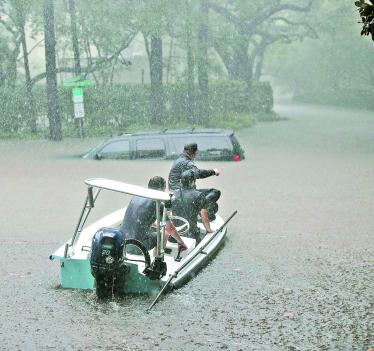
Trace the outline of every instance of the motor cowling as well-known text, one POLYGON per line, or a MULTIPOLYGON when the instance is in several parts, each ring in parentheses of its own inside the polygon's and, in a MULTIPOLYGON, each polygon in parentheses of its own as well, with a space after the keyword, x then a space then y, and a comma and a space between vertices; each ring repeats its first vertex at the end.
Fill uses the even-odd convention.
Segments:
POLYGON ((92 241, 91 250, 91 256, 90 258, 91 268, 96 271, 112 271, 116 269, 123 261, 123 251, 125 242, 125 238, 124 234, 120 231, 112 228, 107 228, 105 227, 98 230, 93 237, 92 241))
POLYGON ((124 281, 124 277, 127 268, 123 261, 123 251, 125 243, 125 236, 121 231, 111 228, 104 227, 98 230, 93 237, 91 247, 91 256, 90 258, 91 272, 95 279, 96 283, 96 292, 99 298, 109 297, 111 293, 121 294, 124 281))

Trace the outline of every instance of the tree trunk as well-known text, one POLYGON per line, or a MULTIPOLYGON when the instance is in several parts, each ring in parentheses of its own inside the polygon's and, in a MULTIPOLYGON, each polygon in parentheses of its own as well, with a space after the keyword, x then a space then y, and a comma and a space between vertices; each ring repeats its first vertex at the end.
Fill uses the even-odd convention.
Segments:
POLYGON ((165 80, 167 85, 169 83, 169 79, 171 74, 172 60, 173 53, 174 47, 174 37, 171 37, 171 39, 169 47, 169 51, 166 68, 166 75, 165 80))
MULTIPOLYGON (((74 72, 75 76, 79 76, 81 73, 80 55, 78 39, 77 32, 76 17, 76 13, 75 0, 69 0, 69 5, 70 23, 72 39, 72 43, 74 58, 74 72)), ((77 134, 81 137, 83 136, 83 118, 74 118, 74 123, 77 134)))
POLYGON ((35 118, 34 103, 31 78, 30 71, 28 56, 27 44, 26 40, 25 31, 25 21, 22 21, 22 23, 19 23, 19 28, 21 36, 21 41, 23 52, 24 65, 25 73, 25 83, 27 103, 27 110, 28 114, 27 119, 29 127, 32 133, 35 134, 37 131, 36 119, 35 118))
POLYGON ((222 60, 224 64, 230 79, 235 80, 245 81, 249 85, 251 85, 251 81, 253 77, 253 61, 248 55, 248 45, 245 39, 240 41, 238 41, 235 47, 229 48, 232 50, 227 50, 216 41, 214 46, 216 51, 222 60))
POLYGON ((75 0, 69 0, 69 8, 70 18, 71 28, 72 42, 74 57, 74 71, 76 76, 81 74, 80 53, 77 33, 76 18, 75 0))
POLYGON ((247 45, 243 46, 233 54, 233 58, 231 64, 230 71, 229 73, 232 79, 245 81, 248 85, 252 79, 253 65, 252 67, 251 61, 248 56, 247 45))
POLYGON ((209 9, 207 0, 200 0, 200 16, 198 28, 197 33, 198 44, 197 63, 198 77, 199 89, 199 111, 200 115, 199 118, 200 122, 204 123, 209 116, 209 92, 208 69, 208 25, 209 9))
POLYGON ((56 40, 55 42, 54 0, 45 0, 44 7, 44 25, 45 47, 46 73, 48 109, 48 114, 50 134, 50 138, 53 140, 62 140, 61 119, 59 108, 57 85, 56 62, 56 54, 55 50, 56 40))
POLYGON ((151 119, 152 123, 157 124, 161 124, 164 120, 164 106, 163 87, 162 83, 163 73, 162 44, 162 40, 161 37, 152 35, 151 37, 150 64, 151 95, 151 119))
POLYGON ((189 123, 195 123, 196 116, 195 107, 195 103, 194 72, 194 66, 195 66, 192 47, 192 34, 191 13, 189 3, 188 1, 186 4, 187 13, 186 18, 186 40, 187 62, 187 119, 189 123))
POLYGON ((259 81, 261 77, 262 73, 263 62, 264 62, 265 47, 263 48, 261 48, 257 51, 256 56, 254 63, 254 67, 253 80, 259 81))

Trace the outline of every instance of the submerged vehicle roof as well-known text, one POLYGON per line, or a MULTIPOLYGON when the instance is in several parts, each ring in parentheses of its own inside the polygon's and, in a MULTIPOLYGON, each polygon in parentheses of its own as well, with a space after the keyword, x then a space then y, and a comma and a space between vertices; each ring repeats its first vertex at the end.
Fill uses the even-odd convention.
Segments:
POLYGON ((120 133, 115 136, 111 136, 102 141, 100 144, 89 150, 81 156, 85 159, 100 159, 104 158, 113 159, 176 159, 185 144, 191 142, 197 142, 201 149, 197 159, 206 160, 231 160, 233 156, 240 155, 240 159, 244 159, 244 152, 234 135, 234 130, 215 128, 186 128, 184 129, 166 129, 155 131, 142 131, 131 133, 120 133), (101 152, 107 145, 106 154, 101 152))
POLYGON ((234 133, 233 130, 229 130, 216 128, 192 128, 190 129, 165 129, 157 131, 146 131, 130 133, 121 133, 116 136, 111 137, 108 139, 124 136, 129 137, 127 136, 158 135, 164 135, 162 134, 171 135, 182 135, 186 134, 203 135, 210 135, 214 134, 227 135, 231 135, 234 133))

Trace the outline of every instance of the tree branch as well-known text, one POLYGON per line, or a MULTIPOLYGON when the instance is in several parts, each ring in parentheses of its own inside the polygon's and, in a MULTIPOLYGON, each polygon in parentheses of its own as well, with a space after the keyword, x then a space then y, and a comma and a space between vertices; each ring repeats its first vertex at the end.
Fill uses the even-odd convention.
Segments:
POLYGON ((131 32, 128 37, 121 47, 120 47, 110 56, 106 58, 103 58, 88 66, 85 71, 84 76, 97 70, 106 64, 111 62, 111 61, 119 56, 122 51, 128 47, 134 38, 137 34, 137 32, 131 32))
POLYGON ((7 30, 14 36, 16 36, 17 32, 16 30, 11 27, 8 23, 1 18, 0 17, 0 22, 6 29, 7 30))
POLYGON ((217 13, 221 15, 228 20, 228 21, 237 26, 240 27, 242 26, 242 22, 238 16, 236 16, 232 13, 226 8, 220 5, 210 2, 208 2, 208 7, 215 11, 217 13))
MULTIPOLYGON (((39 45, 40 44, 43 42, 44 42, 45 39, 44 38, 42 39, 33 46, 27 53, 27 55, 30 55, 34 49, 36 49, 39 45)), ((19 61, 23 58, 19 58, 18 61, 19 61)))
MULTIPOLYGON (((129 36, 122 46, 115 51, 112 55, 107 58, 103 58, 96 62, 92 64, 82 68, 82 72, 84 72, 83 76, 86 77, 90 73, 92 73, 96 71, 112 61, 113 59, 117 59, 121 52, 126 48, 127 48, 137 33, 133 32, 129 36)), ((74 73, 74 68, 70 67, 61 67, 56 69, 56 73, 74 73)), ((33 85, 46 77, 46 71, 32 78, 31 85, 33 85)))
POLYGON ((311 7, 315 0, 310 0, 306 6, 300 6, 292 4, 280 4, 277 6, 262 9, 254 16, 252 20, 248 20, 242 19, 235 15, 226 8, 220 5, 210 2, 208 3, 209 7, 217 13, 221 15, 237 27, 238 31, 247 36, 253 34, 256 27, 264 22, 276 13, 287 10, 291 11, 302 12, 306 12, 310 11, 311 7))
MULTIPOLYGON (((31 79, 31 86, 32 86, 39 81, 45 78, 46 78, 46 71, 35 76, 31 79)), ((56 73, 74 73, 74 68, 70 67, 61 67, 56 69, 56 73)))
POLYGON ((314 29, 312 26, 305 22, 294 22, 286 18, 282 17, 272 17, 270 20, 270 22, 275 22, 280 21, 285 23, 290 26, 301 27, 303 27, 307 29, 309 34, 311 38, 315 39, 319 38, 318 34, 314 29))
POLYGON ((255 16, 252 20, 248 22, 247 27, 248 30, 251 31, 257 26, 276 13, 283 11, 288 10, 296 12, 309 12, 315 0, 309 0, 309 3, 305 6, 300 6, 292 4, 280 4, 271 8, 263 10, 262 12, 255 16))

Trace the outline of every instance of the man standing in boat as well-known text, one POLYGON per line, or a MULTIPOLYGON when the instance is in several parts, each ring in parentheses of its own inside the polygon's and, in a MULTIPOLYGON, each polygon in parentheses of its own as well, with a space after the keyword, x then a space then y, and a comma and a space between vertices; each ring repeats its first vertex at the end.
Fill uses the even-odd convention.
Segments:
MULTIPOLYGON (((136 239, 143 243, 148 251, 157 246, 157 234, 152 229, 152 225, 155 221, 157 216, 156 211, 156 203, 151 199, 145 198, 138 196, 133 196, 126 210, 124 218, 120 229, 125 235, 126 239, 136 239)), ((175 227, 171 221, 167 220, 165 228, 165 232, 164 243, 166 243, 169 234, 176 240, 182 251, 186 250, 187 248, 175 227)), ((166 187, 166 182, 164 178, 157 176, 151 178, 148 184, 148 188, 161 191, 165 191, 166 187)), ((162 219, 163 206, 160 206, 160 215, 162 219)))
MULTIPOLYGON (((169 190, 174 191, 181 187, 181 176, 184 171, 190 170, 194 173, 195 179, 201 179, 209 177, 214 175, 219 176, 219 172, 217 168, 208 170, 200 169, 195 165, 194 160, 196 156, 198 151, 198 147, 196 143, 185 144, 183 151, 177 160, 173 163, 169 174, 168 181, 169 190)), ((197 189, 203 193, 206 198, 207 202, 207 212, 210 220, 215 220, 215 214, 218 210, 217 201, 222 193, 218 190, 213 188, 207 189, 197 189)))
POLYGON ((201 216, 202 222, 207 233, 212 233, 208 216, 207 210, 206 210, 208 203, 203 193, 196 189, 195 179, 195 174, 192 170, 184 171, 181 176, 181 187, 174 191, 174 198, 172 204, 172 209, 173 215, 179 216, 184 218, 188 221, 190 226, 189 237, 195 238, 198 244, 202 239, 200 231, 197 225, 198 217, 199 213, 201 216))

